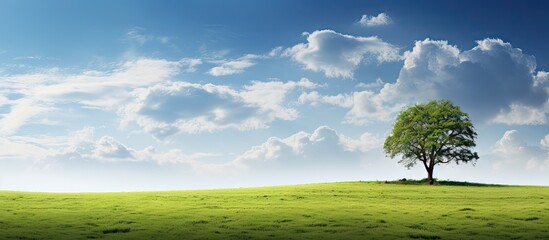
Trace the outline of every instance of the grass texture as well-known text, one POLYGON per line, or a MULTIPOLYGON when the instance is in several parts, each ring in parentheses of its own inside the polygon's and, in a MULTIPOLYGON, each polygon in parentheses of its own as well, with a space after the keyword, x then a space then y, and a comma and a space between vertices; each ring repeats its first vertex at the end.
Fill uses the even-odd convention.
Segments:
POLYGON ((111 193, 39 193, 0 191, 0 239, 7 239, 549 239, 549 187, 480 185, 476 184, 453 184, 428 186, 408 181, 404 185, 399 182, 350 182, 239 189, 151 192, 111 193))

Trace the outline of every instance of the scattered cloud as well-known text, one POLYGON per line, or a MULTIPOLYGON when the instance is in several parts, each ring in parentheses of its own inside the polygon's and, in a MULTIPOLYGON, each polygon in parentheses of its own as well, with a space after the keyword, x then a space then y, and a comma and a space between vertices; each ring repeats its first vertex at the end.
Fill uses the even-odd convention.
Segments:
POLYGON ((326 126, 320 126, 313 133, 299 132, 286 138, 271 137, 265 143, 253 147, 247 151, 235 158, 232 164, 242 169, 255 169, 292 168, 307 169, 324 168, 328 166, 338 167, 357 166, 361 158, 361 154, 380 147, 382 142, 380 138, 368 133, 362 134, 357 140, 343 135, 332 129, 326 126))
MULTIPOLYGON (((496 143, 493 147, 493 152, 499 159, 496 165, 497 167, 503 164, 510 165, 514 165, 531 170, 549 170, 549 151, 546 150, 539 147, 527 144, 522 138, 517 130, 510 130, 505 132, 502 138, 496 142, 496 143)), ((541 140, 543 145, 545 138, 541 140)))
POLYGON ((437 41, 427 39, 417 42, 412 50, 405 53, 405 61, 397 82, 393 84, 386 84, 381 91, 383 98, 401 99, 406 98, 422 101, 427 99, 446 98, 452 100, 469 112, 475 120, 491 120, 511 124, 532 124, 545 123, 547 110, 546 105, 548 98, 547 87, 536 86, 535 58, 499 39, 486 39, 478 41, 476 46, 470 50, 462 52, 455 46, 450 45, 445 41, 437 41))
POLYGON ((218 65, 209 70, 208 74, 218 77, 219 76, 223 76, 239 74, 245 71, 247 69, 257 64, 257 60, 273 58, 281 55, 283 48, 279 46, 272 49, 267 53, 262 55, 252 54, 247 54, 240 57, 236 59, 221 59, 230 52, 227 50, 222 51, 219 53, 212 53, 208 54, 209 58, 214 58, 210 62, 218 65))
MULTIPOLYGON (((404 106, 433 99, 450 99, 469 113, 475 121, 511 124, 543 124, 547 122, 547 114, 549 110, 547 73, 542 71, 536 72, 535 57, 523 53, 520 49, 515 48, 499 39, 485 39, 477 42, 477 46, 467 51, 460 51, 456 46, 450 45, 446 41, 426 40, 416 42, 414 48, 404 53, 404 64, 395 83, 385 83, 377 93, 369 90, 334 96, 309 96, 307 102, 315 102, 312 98, 316 97, 316 102, 322 102, 347 108, 352 107, 346 116, 346 121, 351 123, 362 124, 366 123, 370 120, 388 120, 404 106), (334 103, 325 99, 334 98, 342 99, 340 103, 334 103)), ((302 102, 307 98, 303 95, 302 102)))
POLYGON ((179 61, 182 67, 185 67, 183 71, 186 72, 194 72, 197 70, 197 66, 202 64, 203 63, 201 59, 193 58, 184 58, 179 61))
POLYGON ((156 150, 152 147, 148 147, 142 150, 136 150, 121 143, 110 136, 103 136, 95 140, 95 128, 91 127, 86 127, 73 133, 63 142, 63 147, 57 150, 52 150, 49 155, 44 159, 51 161, 103 161, 108 162, 129 161, 133 162, 138 161, 152 161, 156 150))
POLYGON ((301 104, 306 104, 308 103, 314 106, 318 105, 319 103, 323 103, 337 106, 345 108, 351 108, 353 105, 353 100, 351 96, 347 94, 329 95, 322 95, 316 91, 312 91, 310 92, 304 92, 299 96, 298 101, 301 104))
POLYGON ((549 105, 547 104, 538 107, 525 105, 518 103, 511 103, 508 108, 503 108, 498 115, 493 118, 493 121, 497 123, 502 123, 510 125, 516 124, 519 125, 539 125, 547 123, 547 112, 549 112, 549 105))
POLYGON ((389 121, 393 119, 394 114, 402 110, 405 105, 398 103, 394 104, 387 102, 382 98, 378 95, 373 92, 369 91, 362 91, 360 92, 355 92, 351 95, 353 103, 349 111, 345 117, 345 122, 350 123, 357 125, 364 125, 368 123, 373 120, 376 121, 389 121))
POLYGON ((266 55, 269 57, 273 57, 280 56, 282 53, 284 49, 282 46, 279 46, 274 48, 266 55))
POLYGON ((146 162, 155 163, 159 165, 170 164, 182 164, 194 168, 197 172, 202 171, 202 166, 206 165, 202 160, 212 157, 216 157, 220 156, 219 154, 205 153, 198 153, 186 154, 179 149, 173 149, 163 152, 157 152, 155 148, 151 146, 145 148, 141 150, 137 150, 122 143, 110 136, 102 136, 98 138, 95 135, 96 129, 93 127, 84 127, 65 136, 22 136, 0 137, 0 159, 39 162, 46 166, 56 162, 72 163, 95 162, 146 162))
POLYGON ((392 23, 392 19, 385 13, 380 13, 376 16, 374 16, 362 15, 361 19, 358 22, 360 25, 370 27, 381 26, 388 25, 392 23))
POLYGON ((376 82, 368 83, 361 82, 356 85, 355 84, 355 88, 372 89, 379 89, 384 86, 385 82, 380 78, 378 78, 374 81, 376 82))
POLYGON ((126 33, 125 40, 130 42, 134 42, 140 45, 143 45, 149 42, 155 41, 162 44, 169 44, 171 40, 169 37, 165 36, 156 36, 149 34, 145 34, 143 33, 145 29, 138 27, 136 27, 126 33))
POLYGON ((0 120, 0 136, 4 136, 11 135, 17 132, 17 130, 28 122, 33 119, 34 116, 51 111, 53 109, 46 105, 36 101, 32 99, 21 99, 13 102, 15 103, 10 107, 9 113, 5 114, 0 120))
POLYGON ((109 136, 102 136, 95 144, 95 148, 93 152, 93 155, 100 159, 131 159, 135 158, 135 150, 132 149, 118 142, 113 138, 109 136))
POLYGON ((382 139, 378 136, 366 132, 356 138, 348 137, 326 126, 322 126, 310 133, 301 131, 285 138, 271 137, 265 142, 235 156, 231 154, 203 153, 199 152, 187 154, 180 149, 172 149, 162 152, 157 152, 154 147, 150 146, 141 150, 137 150, 126 145, 109 136, 95 137, 96 128, 86 127, 72 133, 68 136, 51 137, 0 138, 3 150, 0 154, 0 159, 16 157, 22 159, 40 161, 44 164, 48 165, 58 162, 71 163, 86 162, 101 162, 105 163, 126 162, 142 162, 155 163, 159 165, 179 165, 185 168, 191 169, 198 174, 233 174, 253 170, 264 171, 291 170, 314 170, 355 169, 365 158, 366 154, 382 147, 382 139))
POLYGON ((98 107, 104 109, 116 110, 118 105, 130 98, 129 93, 135 88, 148 86, 157 83, 166 81, 182 71, 192 71, 196 65, 200 64, 199 60, 185 58, 179 61, 171 61, 160 59, 153 59, 142 58, 117 64, 110 71, 84 71, 78 74, 65 73, 57 68, 48 69, 40 72, 0 76, 0 95, 3 95, 1 103, 7 112, 0 117, 0 135, 10 135, 16 133, 18 129, 39 115, 57 110, 57 106, 61 104, 74 103, 84 106, 98 107), (5 96, 13 96, 8 98, 5 96))
POLYGON ((369 61, 373 59, 380 63, 399 60, 399 49, 375 36, 371 37, 357 37, 338 33, 332 30, 319 30, 307 35, 307 43, 301 43, 285 50, 284 55, 290 57, 295 61, 303 65, 305 69, 323 73, 329 77, 353 78, 353 73, 362 61, 369 61))
POLYGON ((0 137, 0 160, 36 160, 53 153, 56 151, 44 147, 40 144, 36 143, 35 139, 26 138, 18 137, 0 137))
POLYGON ((548 133, 545 137, 544 135, 544 138, 540 140, 540 144, 544 147, 549 148, 549 135, 548 133))
POLYGON ((208 73, 213 76, 221 76, 232 75, 242 73, 246 69, 255 65, 254 59, 262 58, 262 56, 252 54, 248 54, 234 60, 227 60, 215 61, 220 62, 219 66, 214 67, 209 70, 208 73))
POLYGON ((392 120, 393 116, 405 106, 404 104, 393 104, 385 101, 380 96, 369 90, 353 92, 350 94, 326 95, 322 95, 315 91, 301 94, 297 101, 303 104, 308 103, 314 106, 322 103, 349 109, 345 116, 345 122, 357 125, 364 125, 373 120, 378 121, 388 121, 392 120))
POLYGON ((535 77, 534 82, 534 87, 549 87, 549 72, 542 71, 538 71, 535 77))
POLYGON ((14 60, 40 60, 43 58, 40 56, 19 56, 21 57, 16 57, 12 59, 14 60))
POLYGON ((296 110, 285 105, 285 97, 288 92, 297 88, 314 88, 319 87, 307 79, 302 79, 298 81, 280 82, 276 81, 268 82, 253 82, 239 90, 224 85, 206 84, 198 84, 183 82, 173 82, 155 85, 148 88, 136 89, 133 93, 134 101, 123 108, 120 113, 123 119, 122 124, 124 126, 131 122, 135 122, 158 139, 162 139, 179 132, 187 133, 210 132, 227 128, 233 128, 241 130, 248 130, 268 127, 268 123, 276 119, 293 120, 297 118, 298 114, 296 110))

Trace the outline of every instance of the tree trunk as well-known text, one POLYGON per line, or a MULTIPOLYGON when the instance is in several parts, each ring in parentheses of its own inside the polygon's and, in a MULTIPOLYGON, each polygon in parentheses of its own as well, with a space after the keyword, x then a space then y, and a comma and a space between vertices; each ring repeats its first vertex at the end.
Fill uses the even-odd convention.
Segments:
POLYGON ((427 169, 428 173, 427 182, 425 182, 429 185, 433 185, 433 171, 434 167, 434 166, 427 169))

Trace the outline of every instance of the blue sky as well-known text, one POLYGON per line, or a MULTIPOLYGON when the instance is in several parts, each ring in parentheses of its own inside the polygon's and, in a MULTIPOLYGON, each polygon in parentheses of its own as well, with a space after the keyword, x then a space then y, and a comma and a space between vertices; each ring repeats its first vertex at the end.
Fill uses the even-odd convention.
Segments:
POLYGON ((406 106, 434 99, 450 99, 471 115, 479 135, 476 150, 481 157, 477 164, 439 166, 435 171, 436 178, 497 183, 545 185, 549 182, 549 132, 547 115, 549 111, 549 33, 543 30, 549 23, 543 12, 548 6, 542 1, 513 2, 491 1, 409 1, 164 1, 160 3, 152 1, 1 1, 0 6, 0 142, 0 189, 43 191, 121 191, 239 187, 353 180, 377 180, 426 177, 425 170, 419 167, 408 170, 383 154, 382 145, 398 112, 406 106))

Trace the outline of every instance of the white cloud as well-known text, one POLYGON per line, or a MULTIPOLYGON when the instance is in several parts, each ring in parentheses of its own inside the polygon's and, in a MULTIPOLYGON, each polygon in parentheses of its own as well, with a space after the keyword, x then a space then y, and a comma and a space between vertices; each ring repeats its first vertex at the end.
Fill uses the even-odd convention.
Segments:
POLYGON ((299 132, 286 138, 271 137, 265 143, 253 147, 244 153, 235 158, 232 164, 242 169, 251 169, 294 168, 304 168, 309 169, 324 168, 328 166, 336 167, 343 167, 351 165, 357 166, 361 158, 361 154, 380 147, 381 145, 381 139, 368 133, 364 133, 357 139, 347 137, 326 126, 320 126, 313 133, 299 132))
POLYGON ((295 109, 286 107, 284 105, 286 96, 288 92, 296 88, 309 89, 320 87, 306 78, 303 78, 299 81, 292 81, 284 82, 276 81, 264 82, 254 81, 249 85, 244 86, 244 90, 239 93, 245 101, 254 105, 262 108, 264 112, 270 112, 271 118, 279 118, 285 120, 292 120, 296 118, 298 114, 295 109))
POLYGON ((386 102, 384 99, 370 91, 363 91, 359 92, 354 92, 352 96, 353 104, 351 108, 345 117, 346 122, 358 125, 362 125, 366 124, 372 120, 381 121, 389 121, 393 119, 394 114, 400 111, 404 106, 404 104, 394 104, 386 102))
POLYGON ((65 146, 59 150, 60 151, 53 155, 56 156, 61 155, 69 159, 75 158, 79 158, 83 155, 89 155, 89 153, 93 151, 93 140, 95 129, 94 127, 86 127, 72 133, 65 142, 65 146))
POLYGON ((257 55, 249 54, 234 60, 223 60, 220 65, 212 68, 207 72, 213 76, 221 76, 232 75, 242 73, 246 69, 255 65, 256 64, 253 60, 261 57, 257 55))
POLYGON ((95 144, 95 148, 93 152, 93 155, 100 159, 128 159, 135 158, 135 150, 131 149, 124 145, 118 142, 113 138, 109 136, 102 136, 95 144))
MULTIPOLYGON (((493 151, 496 156, 498 156, 498 161, 495 166, 508 165, 512 165, 531 170, 549 170, 549 151, 543 149, 539 147, 527 144, 522 138, 517 130, 510 130, 505 132, 502 138, 496 142, 496 143, 493 147, 493 151)), ((541 139, 542 143, 545 139, 541 139)))
POLYGON ((50 149, 46 148, 41 145, 36 143, 34 139, 13 137, 0 137, 0 159, 11 160, 36 160, 48 155, 54 153, 54 151, 50 149))
POLYGON ((540 144, 545 147, 548 148, 549 148, 549 135, 548 133, 545 137, 544 135, 544 138, 540 140, 540 144))
POLYGON ((289 56, 297 62, 303 64, 304 68, 314 71, 324 72, 327 77, 335 77, 352 78, 354 70, 358 67, 359 64, 365 60, 375 59, 379 63, 400 60, 399 49, 377 37, 357 37, 338 33, 332 30, 319 30, 307 35, 307 43, 300 43, 286 50, 284 55, 289 56))
POLYGON ((220 154, 202 153, 185 154, 180 149, 172 149, 165 152, 157 153, 154 147, 150 146, 141 150, 137 150, 126 145, 109 136, 95 137, 96 128, 92 127, 85 127, 66 136, 20 136, 0 137, 0 159, 28 161, 35 163, 40 163, 47 167, 56 162, 63 162, 64 164, 75 163, 80 163, 92 161, 103 162, 153 162, 159 165, 170 164, 185 164, 196 169, 196 171, 203 171, 201 166, 205 165, 201 160, 211 157, 216 157, 220 154))
POLYGON ((166 80, 180 72, 181 68, 187 66, 196 66, 196 60, 184 59, 180 61, 169 61, 161 59, 150 59, 142 58, 117 64, 112 71, 85 71, 79 74, 64 74, 58 69, 53 69, 40 73, 24 74, 0 77, 3 80, 1 86, 11 90, 11 93, 21 94, 25 97, 31 97, 43 101, 55 100, 61 97, 63 100, 74 99, 89 99, 91 94, 93 98, 100 98, 108 96, 110 94, 100 94, 120 88, 126 89, 149 85, 157 82, 161 82, 166 80))
POLYGON ((282 53, 284 48, 280 46, 273 48, 267 55, 267 57, 273 57, 280 56, 282 53))
POLYGON ((538 71, 535 77, 534 82, 534 87, 549 87, 549 72, 542 71, 538 71))
POLYGON ((367 83, 361 82, 356 85, 355 84, 355 88, 373 89, 378 89, 384 86, 385 82, 380 78, 378 78, 372 83, 367 83))
POLYGON ((385 13, 380 13, 376 16, 374 16, 362 15, 361 19, 357 22, 363 26, 367 26, 370 27, 388 25, 392 23, 392 21, 390 17, 385 13))
POLYGON ((179 149, 173 149, 163 152, 158 152, 152 147, 137 150, 126 145, 109 136, 95 137, 95 127, 86 127, 67 136, 43 138, 22 138, 12 139, 0 138, 3 147, 0 159, 17 157, 23 159, 42 160, 44 164, 51 164, 57 162, 69 163, 97 161, 102 162, 151 162, 159 165, 174 164, 192 169, 199 174, 214 174, 221 173, 225 174, 238 173, 248 170, 304 170, 308 171, 316 169, 353 169, 360 165, 366 154, 382 146, 382 138, 365 132, 357 138, 348 137, 326 126, 321 126, 311 133, 299 132, 285 138, 271 137, 264 143, 253 147, 235 157, 227 154, 205 153, 198 152, 188 154, 179 149))
POLYGON ((136 150, 119 142, 110 136, 103 136, 95 140, 95 128, 91 127, 86 127, 73 133, 63 141, 63 147, 57 150, 51 150, 53 146, 45 146, 50 149, 50 154, 40 157, 43 159, 58 161, 87 161, 85 160, 114 162, 119 161, 149 161, 153 160, 155 152, 154 148, 150 146, 142 150, 136 150))
POLYGON ((46 159, 52 156, 65 156, 69 159, 76 154, 82 153, 91 149, 90 144, 95 129, 91 127, 86 127, 67 136, 31 135, 33 136, 16 136, 0 137, 0 159, 10 159, 25 160, 35 162, 46 159))
POLYGON ((549 73, 542 71, 535 72, 536 66, 534 57, 524 54, 520 49, 514 48, 510 44, 498 39, 485 39, 477 42, 477 46, 470 50, 462 52, 455 46, 449 45, 447 41, 426 40, 416 42, 414 48, 404 53, 404 63, 396 83, 384 83, 380 80, 370 84, 362 84, 363 87, 380 86, 379 92, 375 88, 346 94, 328 95, 322 95, 317 92, 303 93, 299 99, 299 103, 309 103, 313 105, 323 103, 350 109, 345 118, 345 122, 362 125, 372 121, 391 121, 396 113, 407 105, 434 99, 450 99, 471 116, 474 121, 524 125, 531 124, 546 124, 549 111, 549 73))
POLYGON ((184 58, 179 61, 179 62, 183 68, 184 65, 187 68, 182 71, 186 72, 194 72, 197 70, 197 66, 202 64, 203 63, 201 59, 193 58, 184 58))
POLYGON ((15 102, 10 108, 10 112, 4 115, 0 120, 0 136, 12 135, 22 126, 29 121, 35 116, 39 114, 47 112, 51 110, 51 108, 37 101, 30 99, 22 99, 15 102))
POLYGON ((264 59, 268 59, 279 56, 282 52, 283 48, 279 46, 272 49, 267 53, 262 55, 252 54, 247 54, 240 57, 236 59, 225 59, 219 60, 215 58, 221 58, 228 53, 228 51, 223 53, 223 55, 219 56, 215 53, 209 55, 213 55, 214 60, 210 60, 210 63, 218 64, 207 72, 213 76, 222 76, 233 75, 243 73, 247 69, 257 64, 257 60, 264 59))
POLYGON ((485 39, 477 42, 477 46, 470 50, 461 52, 456 46, 449 45, 446 41, 425 40, 416 42, 414 48, 404 54, 404 63, 396 83, 386 83, 382 89, 376 95, 369 98, 375 103, 394 104, 412 104, 433 99, 449 99, 464 109, 476 121, 489 121, 511 124, 541 124, 547 122, 548 104, 548 89, 545 83, 545 74, 541 72, 535 73, 536 66, 534 57, 524 54, 520 49, 514 48, 510 44, 498 39, 485 39))
POLYGON ((175 82, 156 85, 148 88, 134 90, 134 101, 123 108, 119 113, 123 117, 122 126, 133 121, 157 138, 161 139, 179 132, 188 133, 194 133, 232 128, 243 130, 266 128, 268 123, 276 119, 289 120, 297 119, 298 114, 296 109, 285 106, 285 98, 287 93, 296 88, 314 88, 318 86, 305 78, 297 82, 291 81, 285 83, 276 81, 270 82, 254 82, 250 85, 246 85, 240 91, 227 86, 210 84, 195 84, 183 82, 175 82))
POLYGON ((350 93, 352 94, 322 95, 315 91, 308 93, 303 93, 298 99, 299 103, 309 103, 314 106, 320 103, 327 104, 349 109, 349 110, 345 116, 345 122, 360 125, 366 124, 373 120, 380 121, 390 121, 395 113, 401 110, 405 106, 402 104, 393 104, 385 101, 380 96, 369 90, 350 93))
POLYGON ((327 95, 322 95, 316 91, 312 91, 310 92, 304 92, 299 96, 298 101, 299 103, 304 104, 308 103, 314 106, 318 105, 319 103, 323 103, 341 107, 344 108, 351 108, 353 105, 353 98, 351 95, 345 94, 331 95, 333 96, 327 95))
POLYGON ((21 57, 16 57, 12 59, 14 60, 40 60, 43 58, 39 56, 19 56, 21 57))
POLYGON ((10 101, 6 96, 0 95, 0 107, 1 107, 8 104, 10 101))
POLYGON ((520 125, 536 125, 543 124, 547 123, 547 119, 546 115, 549 108, 545 107, 533 107, 525 105, 515 103, 511 103, 508 109, 502 109, 499 114, 494 117, 493 120, 495 122, 511 125, 515 124, 520 125))
POLYGON ((354 169, 360 165, 366 154, 382 147, 382 138, 366 132, 362 134, 357 138, 346 136, 326 126, 321 126, 311 133, 299 132, 285 138, 271 137, 265 143, 252 147, 239 155, 210 153, 186 153, 179 149, 171 149, 164 152, 158 152, 152 147, 137 150, 126 145, 109 136, 95 137, 95 127, 86 127, 67 136, 44 138, 30 138, 10 139, 0 138, 0 142, 6 147, 0 155, 0 159, 17 157, 35 160, 41 160, 43 164, 49 165, 55 163, 101 162, 105 163, 124 162, 144 162, 155 163, 159 165, 180 165, 185 168, 191 169, 198 174, 228 174, 241 173, 246 170, 273 171, 281 170, 285 171, 302 170, 309 171, 317 169, 321 170, 354 169))
POLYGON ((170 42, 170 38, 165 36, 156 36, 149 34, 144 34, 143 32, 143 28, 136 27, 126 33, 126 38, 124 39, 130 42, 134 42, 140 45, 144 45, 146 43, 154 41, 164 44, 169 44, 170 42))
POLYGON ((495 152, 500 154, 502 155, 506 155, 517 154, 523 151, 527 145, 524 141, 520 136, 518 131, 516 130, 510 130, 505 132, 501 139, 499 139, 496 143, 493 148, 495 152))
POLYGON ((149 35, 144 35, 140 33, 139 32, 137 29, 133 29, 135 30, 128 31, 126 34, 126 38, 131 41, 134 41, 142 45, 149 41, 153 39, 153 37, 149 35))
POLYGON ((191 59, 185 58, 179 61, 169 61, 161 59, 150 59, 142 58, 117 64, 109 71, 85 71, 78 74, 67 74, 56 68, 34 73, 0 76, 0 94, 18 96, 11 100, 3 96, 1 104, 9 111, 0 118, 0 135, 12 135, 22 126, 38 115, 55 111, 58 104, 75 103, 84 106, 90 106, 113 110, 121 103, 125 101, 130 97, 129 93, 134 88, 148 86, 160 82, 167 81, 181 71, 192 71, 201 62, 197 59, 191 59))

